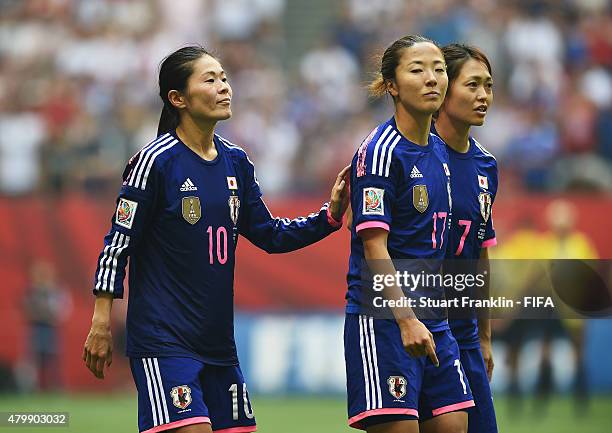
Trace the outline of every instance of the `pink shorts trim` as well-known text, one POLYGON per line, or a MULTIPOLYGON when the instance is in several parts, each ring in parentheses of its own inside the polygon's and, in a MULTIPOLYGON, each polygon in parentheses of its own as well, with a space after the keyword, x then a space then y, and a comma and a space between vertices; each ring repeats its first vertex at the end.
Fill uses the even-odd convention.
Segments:
POLYGON ((348 420, 348 425, 353 428, 362 429, 360 421, 368 417, 378 415, 410 415, 414 416, 418 418, 418 411, 415 409, 389 408, 379 409, 369 410, 361 413, 353 417, 348 420))
POLYGON ((475 406, 475 404, 473 400, 469 400, 471 401, 467 401, 446 406, 433 410, 432 413, 433 416, 437 416, 442 414, 451 412, 475 406))
POLYGON ((330 209, 328 208, 326 213, 328 222, 332 227, 337 228, 338 228, 342 226, 342 219, 339 221, 335 220, 331 214, 330 209))
POLYGON ((216 433, 246 433, 255 432, 257 429, 256 425, 252 425, 254 426, 250 426, 236 427, 218 430, 212 429, 216 433))
POLYGON ((206 423, 211 424, 210 418, 206 417, 194 417, 160 425, 144 431, 140 433, 154 433, 167 430, 194 424, 202 423, 206 423))
POLYGON ((357 233, 362 230, 372 228, 381 228, 387 231, 390 231, 389 225, 387 223, 380 221, 368 221, 370 222, 365 222, 360 224, 356 227, 356 231, 357 233))
POLYGON ((483 242, 481 246, 482 248, 486 248, 490 247, 495 246, 497 245, 497 241, 496 238, 492 238, 483 242))

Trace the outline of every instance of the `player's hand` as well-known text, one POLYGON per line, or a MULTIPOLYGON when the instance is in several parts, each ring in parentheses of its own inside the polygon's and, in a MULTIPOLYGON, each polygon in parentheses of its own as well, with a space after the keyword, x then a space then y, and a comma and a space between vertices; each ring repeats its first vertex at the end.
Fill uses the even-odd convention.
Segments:
POLYGON ((348 175, 349 175, 351 166, 349 165, 344 168, 338 175, 332 188, 330 200, 330 212, 332 217, 337 221, 341 221, 342 218, 348 206, 349 198, 348 175))
POLYGON ((83 359, 88 369, 99 379, 104 379, 104 371, 105 367, 110 367, 112 363, 112 337, 109 322, 99 322, 93 321, 84 346, 83 359))
POLYGON ((485 365, 489 382, 491 381, 494 367, 494 364, 491 343, 491 339, 481 339, 480 343, 481 347, 481 350, 485 365))
POLYGON ((413 357, 428 356, 432 363, 437 367, 440 365, 436 353, 436 347, 433 336, 423 323, 416 319, 403 319, 398 321, 403 345, 407 353, 413 357))

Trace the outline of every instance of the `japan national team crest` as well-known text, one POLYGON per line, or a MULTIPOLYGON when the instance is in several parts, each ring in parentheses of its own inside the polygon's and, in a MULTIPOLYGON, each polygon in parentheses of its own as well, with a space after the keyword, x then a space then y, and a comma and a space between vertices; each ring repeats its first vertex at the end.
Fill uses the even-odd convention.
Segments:
POLYGON ((406 387, 407 383, 406 379, 402 376, 390 376, 387 381, 389 388, 390 393, 396 400, 400 399, 406 395, 406 387))
POLYGON ((230 211, 230 217, 235 227, 236 223, 237 225, 239 214, 240 202, 239 197, 235 195, 231 195, 229 198, 228 203, 230 211))
POLYGON ((228 176, 227 179, 228 189, 231 190, 237 190, 238 188, 236 177, 230 176, 228 176))
POLYGON ((190 196, 182 198, 182 215, 185 220, 189 223, 193 225, 197 223, 201 217, 201 206, 199 198, 193 196, 190 196))
POLYGON ((363 215, 384 215, 384 189, 370 187, 368 188, 364 188, 363 193, 363 215))
POLYGON ((492 201, 490 193, 486 192, 481 192, 478 197, 480 206, 480 211, 483 218, 486 223, 490 217, 491 213, 492 201))
POLYGON ((428 193, 426 185, 415 185, 413 188, 413 204, 416 209, 421 213, 423 213, 427 210, 429 202, 428 201, 428 193))
POLYGON ((121 226, 127 228, 131 230, 138 204, 139 203, 122 198, 119 201, 116 213, 115 223, 121 226))
POLYGON ((191 389, 186 385, 180 385, 182 386, 173 387, 170 393, 171 397, 172 397, 174 406, 180 409, 185 409, 192 401, 191 393, 191 389))

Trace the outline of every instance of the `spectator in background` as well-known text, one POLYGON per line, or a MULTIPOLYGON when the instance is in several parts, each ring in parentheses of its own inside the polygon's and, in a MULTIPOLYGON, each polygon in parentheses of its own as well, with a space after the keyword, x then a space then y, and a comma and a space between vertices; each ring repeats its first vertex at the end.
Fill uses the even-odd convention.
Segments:
POLYGON ((60 323, 69 316, 72 304, 69 294, 60 287, 56 280, 55 270, 51 264, 40 260, 32 265, 30 273, 30 282, 23 301, 24 312, 30 328, 30 361, 34 368, 36 388, 41 391, 61 390, 61 375, 58 360, 58 356, 61 351, 59 329, 60 323))
MULTIPOLYGON (((575 259, 590 260, 598 258, 598 254, 591 240, 583 233, 576 229, 576 211, 573 205, 563 200, 556 200, 548 205, 545 213, 549 228, 543 237, 545 253, 550 259, 575 259)), ((573 346, 576 365, 573 387, 573 393, 577 403, 576 408, 578 412, 583 414, 588 401, 588 387, 584 354, 584 348, 585 322, 580 319, 565 318, 560 321, 565 333, 569 338, 573 346)), ((543 342, 544 346, 544 354, 550 356, 550 348, 551 342, 550 335, 547 335, 543 342)), ((543 359, 543 366, 550 368, 550 359, 543 359)))
POLYGON ((612 97, 612 45, 606 33, 612 24, 611 2, 600 0, 555 2, 548 0, 514 2, 438 0, 429 4, 397 0, 348 0, 303 4, 281 0, 180 0, 87 1, 25 0, 2 3, 0 26, 0 194, 19 195, 42 191, 114 192, 112 182, 123 170, 117 163, 136 151, 134 145, 153 138, 158 108, 154 90, 159 57, 181 46, 201 40, 222 49, 238 95, 235 104, 241 114, 224 133, 240 143, 256 126, 261 136, 288 137, 288 148, 270 155, 254 150, 253 161, 269 166, 292 167, 289 173, 261 177, 262 187, 277 194, 308 191, 318 193, 326 189, 328 174, 314 175, 322 181, 313 182, 313 172, 333 166, 336 156, 355 152, 351 140, 337 138, 368 127, 366 119, 389 117, 388 105, 375 102, 367 103, 362 88, 371 59, 364 53, 375 52, 409 28, 444 42, 451 39, 480 46, 490 55, 496 75, 496 109, 476 138, 489 144, 501 164, 502 189, 524 190, 563 191, 571 188, 612 191, 612 158, 610 101, 612 97), (544 138, 536 148, 530 146, 515 159, 516 144, 532 142, 537 135, 544 138), (141 82, 149 86, 149 91, 134 92, 141 82), (267 118, 282 119, 280 129, 267 118), (520 161, 536 161, 536 165, 520 166, 520 161), (90 125, 90 117, 101 119, 99 125, 90 125))

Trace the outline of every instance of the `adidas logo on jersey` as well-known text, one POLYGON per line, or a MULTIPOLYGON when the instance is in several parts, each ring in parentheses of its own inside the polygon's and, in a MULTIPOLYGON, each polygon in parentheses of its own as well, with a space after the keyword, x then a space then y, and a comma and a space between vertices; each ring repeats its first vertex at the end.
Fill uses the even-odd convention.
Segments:
POLYGON ((410 174, 410 178, 423 178, 423 176, 416 166, 413 166, 412 170, 410 174))
POLYGON ((194 185, 190 179, 191 178, 187 178, 180 188, 180 191, 186 192, 187 191, 197 191, 197 187, 194 185))

